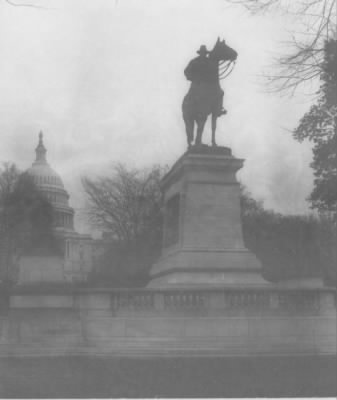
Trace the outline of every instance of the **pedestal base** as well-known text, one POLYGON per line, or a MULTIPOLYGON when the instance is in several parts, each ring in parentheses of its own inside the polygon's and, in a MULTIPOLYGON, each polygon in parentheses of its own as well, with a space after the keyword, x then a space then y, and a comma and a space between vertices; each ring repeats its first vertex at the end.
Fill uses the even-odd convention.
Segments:
POLYGON ((242 167, 243 161, 232 156, 230 149, 206 148, 197 149, 193 148, 178 160, 162 181, 162 187, 164 198, 164 240, 162 256, 152 269, 150 287, 209 285, 263 285, 267 283, 261 276, 261 264, 253 254, 245 248, 242 235, 240 211, 240 188, 235 175, 237 170, 242 167))
POLYGON ((190 251, 182 249, 174 253, 162 257, 153 267, 151 273, 152 279, 148 287, 187 286, 201 285, 222 286, 232 285, 247 286, 259 286, 269 284, 261 277, 261 266, 258 260, 252 253, 245 249, 239 250, 228 250, 190 251))

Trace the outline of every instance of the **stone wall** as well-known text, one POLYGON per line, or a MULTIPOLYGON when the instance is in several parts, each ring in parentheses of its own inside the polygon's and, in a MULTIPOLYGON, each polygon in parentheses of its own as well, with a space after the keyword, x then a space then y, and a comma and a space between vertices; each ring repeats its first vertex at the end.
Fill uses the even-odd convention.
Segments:
POLYGON ((204 355, 208 356, 270 354, 336 354, 336 291, 326 289, 301 289, 253 288, 222 288, 209 290, 202 289, 138 290, 79 290, 75 292, 47 294, 18 291, 11 296, 9 310, 0 317, 0 355, 104 354, 131 355, 204 355))

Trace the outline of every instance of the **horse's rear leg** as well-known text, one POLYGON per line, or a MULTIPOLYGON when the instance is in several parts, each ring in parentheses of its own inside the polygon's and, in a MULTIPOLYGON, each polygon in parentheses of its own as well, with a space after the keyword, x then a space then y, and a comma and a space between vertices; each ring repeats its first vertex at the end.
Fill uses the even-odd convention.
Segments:
POLYGON ((217 146, 215 138, 215 134, 217 125, 217 117, 216 113, 213 113, 211 118, 211 122, 212 138, 212 146, 217 146))
POLYGON ((197 131, 195 143, 196 145, 200 145, 202 144, 201 139, 202 139, 202 135, 204 128, 206 120, 206 119, 201 121, 197 121, 197 131))

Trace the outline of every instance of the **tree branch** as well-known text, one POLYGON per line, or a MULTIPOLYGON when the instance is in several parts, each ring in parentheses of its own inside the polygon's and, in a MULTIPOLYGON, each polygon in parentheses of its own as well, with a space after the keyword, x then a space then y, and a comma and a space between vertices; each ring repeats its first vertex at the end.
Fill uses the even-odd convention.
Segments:
POLYGON ((30 3, 17 3, 11 0, 5 0, 6 3, 12 6, 17 7, 24 7, 31 8, 42 9, 46 10, 51 8, 48 7, 42 6, 36 4, 30 3))

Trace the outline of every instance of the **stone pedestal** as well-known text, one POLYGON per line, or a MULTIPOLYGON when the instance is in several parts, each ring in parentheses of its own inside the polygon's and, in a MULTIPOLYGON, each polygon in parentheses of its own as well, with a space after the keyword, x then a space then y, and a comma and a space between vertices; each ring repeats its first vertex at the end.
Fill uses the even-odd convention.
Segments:
POLYGON ((199 152, 195 150, 185 153, 174 165, 162 181, 162 187, 164 198, 164 232, 162 256, 152 269, 150 287, 205 285, 219 286, 230 285, 262 285, 266 284, 261 275, 261 264, 253 254, 245 248, 242 235, 240 212, 240 189, 235 174, 243 165, 243 161, 232 156, 229 148, 209 148, 199 152))

